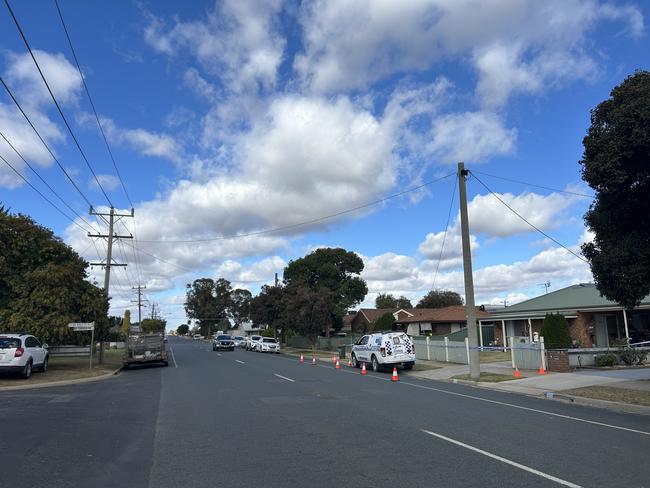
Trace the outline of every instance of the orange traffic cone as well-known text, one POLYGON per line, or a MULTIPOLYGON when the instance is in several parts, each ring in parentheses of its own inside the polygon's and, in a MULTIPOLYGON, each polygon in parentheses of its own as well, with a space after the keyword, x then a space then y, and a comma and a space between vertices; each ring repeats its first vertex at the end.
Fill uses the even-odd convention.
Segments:
POLYGON ((338 359, 337 358, 335 365, 335 369, 340 369, 340 363, 338 359))
POLYGON ((395 382, 399 381, 398 372, 397 374, 397 369, 395 366, 392 375, 391 381, 395 382))
POLYGON ((353 365, 351 359, 349 359, 347 366, 350 367, 354 366, 353 365))
POLYGON ((318 364, 316 362, 316 357, 313 357, 312 362, 311 364, 314 365, 318 364))
POLYGON ((337 358, 338 357, 334 356, 332 358, 332 363, 335 364, 337 360, 337 358))
POLYGON ((300 358, 300 363, 304 363, 304 357, 301 353, 300 358))
POLYGON ((545 375, 546 373, 544 368, 543 366, 539 368, 538 373, 541 375, 545 375))
POLYGON ((362 375, 366 375, 367 373, 365 363, 366 362, 362 363, 361 374, 362 375))
POLYGON ((515 368, 514 375, 515 378, 521 378, 521 374, 519 370, 517 369, 519 368, 515 368))

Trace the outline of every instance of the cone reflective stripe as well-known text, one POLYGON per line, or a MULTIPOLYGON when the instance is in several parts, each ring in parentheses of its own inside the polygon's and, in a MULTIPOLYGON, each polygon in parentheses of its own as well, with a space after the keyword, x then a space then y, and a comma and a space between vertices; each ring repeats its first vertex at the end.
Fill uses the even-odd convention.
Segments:
POLYGON ((395 382, 398 381, 399 381, 397 370, 397 369, 395 366, 392 375, 391 381, 395 382))
POLYGON ((301 353, 300 358, 300 363, 304 363, 304 357, 301 353))
POLYGON ((347 363, 348 367, 352 367, 353 365, 351 359, 349 359, 348 364, 347 363))
POLYGON ((336 356, 333 356, 332 359, 332 363, 335 364, 337 360, 336 356))
POLYGON ((311 364, 314 365, 316 365, 316 357, 313 357, 312 362, 311 364))
POLYGON ((337 358, 335 365, 335 369, 340 369, 340 363, 338 359, 337 358))
POLYGON ((362 363, 361 374, 362 375, 366 375, 367 373, 365 363, 366 362, 362 363))
POLYGON ((514 377, 517 378, 521 378, 521 374, 518 368, 516 368, 514 372, 514 377))
POLYGON ((540 367, 538 371, 539 374, 541 375, 545 375, 546 373, 544 367, 540 367))

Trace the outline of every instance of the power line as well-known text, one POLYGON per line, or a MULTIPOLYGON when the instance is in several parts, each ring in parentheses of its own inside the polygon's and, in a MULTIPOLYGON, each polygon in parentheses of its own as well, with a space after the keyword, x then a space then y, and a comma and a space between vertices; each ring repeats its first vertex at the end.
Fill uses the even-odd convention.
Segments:
POLYGON ((255 236, 288 230, 324 221, 346 214, 383 203, 389 200, 420 189, 455 175, 455 173, 451 173, 441 177, 407 189, 402 191, 371 202, 341 211, 321 217, 299 223, 247 233, 222 236, 211 238, 183 240, 140 240, 140 242, 147 243, 186 243, 205 242, 225 240, 255 236))
POLYGON ((85 201, 90 208, 92 204, 63 166, 40 134, 10 89, 1 76, 0 77, 0 81, 8 94, 23 116, 58 166, 73 186, 85 201))
POLYGON ((539 188, 561 193, 584 197, 592 199, 595 198, 593 195, 584 194, 576 192, 566 190, 562 190, 553 188, 531 183, 513 179, 499 176, 479 171, 472 170, 471 172, 474 174, 478 173, 490 177, 520 184, 539 188))
POLYGON ((53 93, 37 61, 22 29, 10 5, 8 0, 5 0, 5 3, 31 57, 50 95, 68 130, 87 166, 94 178, 97 184, 110 206, 113 207, 112 203, 106 192, 100 182, 95 172, 82 149, 56 98, 53 93))
POLYGON ((503 200, 475 175, 473 171, 468 170, 481 185, 489 192, 499 201, 522 220, 531 227, 567 251, 582 261, 588 264, 588 261, 552 237, 527 220, 520 214, 510 206, 503 200))
POLYGON ((444 248, 451 215, 454 201, 455 197, 456 187, 456 183, 454 180, 452 195, 450 203, 446 225, 444 233, 443 238, 442 244, 438 259, 434 276, 432 289, 435 289, 435 286, 444 248))
POLYGON ((98 115, 83 74, 74 48, 66 25, 59 5, 58 0, 54 0, 64 31, 79 73, 86 93, 91 106, 104 141, 119 180, 126 197, 132 209, 134 206, 130 198, 123 180, 118 168, 114 157, 98 115))
POLYGON ((6 137, 0 129, 0 135, 4 140, 13 150, 27 166, 58 199, 83 222, 90 227, 91 230, 94 230, 91 224, 88 222, 73 208, 53 189, 34 167, 30 164, 10 141, 6 137))

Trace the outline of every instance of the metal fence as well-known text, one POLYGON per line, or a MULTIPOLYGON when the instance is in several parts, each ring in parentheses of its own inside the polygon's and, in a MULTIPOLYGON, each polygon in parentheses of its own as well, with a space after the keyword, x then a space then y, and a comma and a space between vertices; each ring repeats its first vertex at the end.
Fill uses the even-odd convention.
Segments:
POLYGON ((546 363, 544 343, 543 337, 540 337, 539 342, 525 342, 517 340, 515 337, 510 337, 511 355, 512 367, 519 369, 537 370, 541 368, 546 369, 546 363))
POLYGON ((416 359, 458 363, 461 364, 468 364, 468 344, 467 340, 461 341, 452 341, 445 337, 441 340, 436 340, 429 337, 412 337, 416 347, 416 359))

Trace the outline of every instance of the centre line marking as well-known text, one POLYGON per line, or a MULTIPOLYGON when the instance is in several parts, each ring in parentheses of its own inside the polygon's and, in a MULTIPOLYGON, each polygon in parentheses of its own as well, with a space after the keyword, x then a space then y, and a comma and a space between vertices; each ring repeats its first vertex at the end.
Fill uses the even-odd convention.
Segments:
POLYGON ((274 374, 275 376, 290 382, 295 382, 295 380, 288 378, 284 376, 278 374, 274 374))
POLYGON ((470 450, 512 466, 544 478, 564 486, 575 488, 582 488, 581 486, 554 476, 548 474, 494 454, 439 434, 422 429, 422 432, 470 450))
POLYGON ((245 362, 237 359, 238 360, 234 360, 237 362, 241 364, 245 364, 245 362))
POLYGON ((170 347, 170 350, 174 364, 175 368, 178 368, 177 363, 175 359, 175 354, 174 356, 173 348, 170 347))

